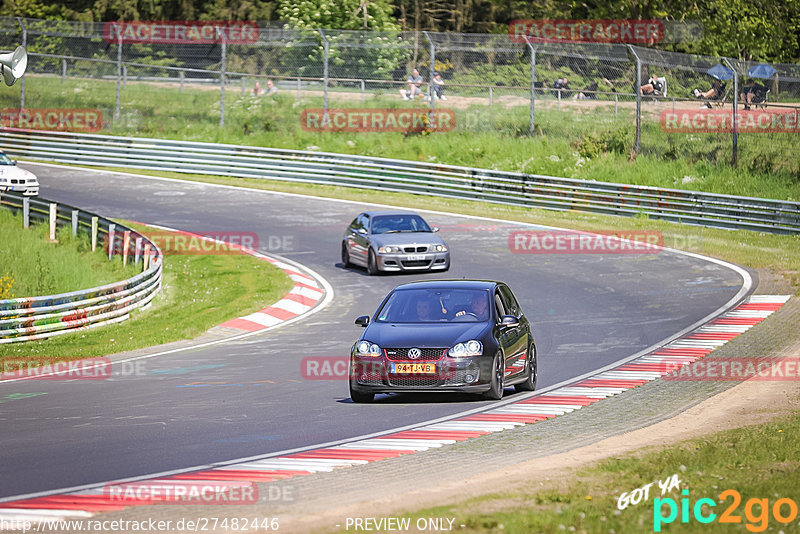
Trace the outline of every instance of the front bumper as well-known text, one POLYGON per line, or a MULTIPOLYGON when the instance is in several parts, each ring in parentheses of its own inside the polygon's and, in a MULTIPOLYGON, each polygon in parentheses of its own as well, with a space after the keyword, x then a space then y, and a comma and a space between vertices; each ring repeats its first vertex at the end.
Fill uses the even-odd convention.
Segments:
POLYGON ((437 361, 426 361, 390 360, 384 356, 374 358, 351 355, 350 376, 351 387, 357 391, 375 393, 398 392, 484 392, 491 388, 490 377, 491 359, 480 356, 455 359, 446 356, 437 361), (434 372, 398 372, 400 366, 407 364, 420 365, 434 365, 434 372))
POLYGON ((436 270, 445 270, 449 268, 450 260, 449 250, 448 252, 430 252, 414 254, 400 253, 391 253, 377 254, 376 258, 378 270, 390 272, 407 271, 436 270))

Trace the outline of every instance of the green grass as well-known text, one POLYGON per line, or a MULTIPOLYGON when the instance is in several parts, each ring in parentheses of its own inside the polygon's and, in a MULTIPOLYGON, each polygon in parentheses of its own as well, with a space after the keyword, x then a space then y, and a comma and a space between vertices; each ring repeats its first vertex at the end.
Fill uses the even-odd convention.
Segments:
MULTIPOLYGON (((768 499, 770 515, 777 499, 788 498, 798 505, 797 474, 800 464, 800 452, 795 439, 800 431, 800 414, 795 413, 785 419, 716 433, 666 448, 651 448, 644 452, 607 460, 579 471, 559 488, 536 479, 510 492, 500 492, 460 502, 456 505, 420 510, 411 515, 413 525, 419 517, 455 517, 456 523, 466 525, 458 532, 549 533, 567 532, 610 533, 653 532, 655 498, 674 499, 679 509, 674 523, 662 525, 662 532, 757 532, 764 525, 772 532, 797 532, 800 518, 796 518, 788 525, 780 523, 771 515, 763 516, 760 507, 747 503, 751 499, 768 499), (649 500, 618 510, 617 504, 621 494, 659 480, 665 480, 674 474, 681 480, 680 488, 662 496, 657 482, 649 489, 649 500), (714 509, 703 506, 703 514, 714 513, 718 516, 710 525, 697 522, 690 509, 688 524, 681 524, 680 509, 683 489, 688 489, 690 506, 703 497, 718 502, 714 509), (719 517, 733 502, 733 497, 719 496, 726 489, 737 490, 742 501, 732 513, 741 517, 741 525, 719 524, 719 517), (750 518, 745 514, 749 506, 750 518)), ((655 511, 668 515, 668 505, 664 504, 655 511)), ((789 515, 789 505, 783 505, 782 514, 789 515)))
MULTIPOLYGON (((286 90, 273 97, 241 96, 240 88, 233 84, 226 93, 225 128, 219 128, 219 87, 187 86, 181 95, 175 83, 158 85, 130 81, 123 91, 121 120, 113 121, 116 84, 108 81, 69 79, 63 86, 57 77, 34 76, 27 78, 27 107, 100 108, 107 126, 102 133, 297 149, 307 149, 479 167, 578 178, 780 199, 800 199, 800 163, 793 156, 800 148, 800 136, 791 134, 741 134, 739 167, 730 166, 730 135, 706 134, 666 134, 658 127, 658 110, 648 102, 643 103, 642 153, 631 161, 635 133, 632 103, 622 103, 616 116, 613 101, 594 108, 568 101, 560 112, 549 97, 538 102, 536 114, 537 132, 529 137, 529 105, 475 104, 465 109, 455 108, 457 128, 452 132, 423 135, 405 135, 401 133, 321 133, 304 131, 299 124, 302 109, 322 107, 322 99, 309 97, 296 103, 294 91, 286 90)), ((393 92, 380 96, 368 95, 365 103, 331 93, 331 107, 410 107, 393 92)), ((2 107, 16 107, 14 92, 0 93, 2 107)))
POLYGON ((101 246, 92 253, 88 236, 81 234, 77 237, 72 237, 71 228, 65 227, 59 228, 56 235, 58 243, 48 243, 49 226, 45 224, 35 224, 24 230, 21 215, 16 216, 9 210, 1 208, 0 216, 0 277, 5 277, 6 283, 0 291, 0 299, 50 295, 94 287, 127 279, 138 273, 140 269, 131 264, 123 269, 121 257, 117 256, 111 262, 101 246))
MULTIPOLYGON (((281 271, 268 262, 245 255, 166 255, 164 263, 162 290, 148 310, 133 312, 131 318, 114 326, 91 329, 46 340, 0 345, 0 358, 35 356, 68 360, 106 355, 195 337, 212 327, 234 317, 253 312, 277 301, 292 288, 293 282, 281 271)), ((132 224, 126 223, 147 235, 148 229, 132 224)))

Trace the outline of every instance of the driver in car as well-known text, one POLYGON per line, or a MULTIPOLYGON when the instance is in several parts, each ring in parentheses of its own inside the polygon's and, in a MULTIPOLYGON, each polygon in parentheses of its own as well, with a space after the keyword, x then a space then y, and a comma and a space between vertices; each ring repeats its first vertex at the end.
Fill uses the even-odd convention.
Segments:
POLYGON ((486 321, 488 318, 488 305, 486 295, 479 293, 474 293, 472 296, 471 305, 467 309, 458 311, 455 315, 457 317, 469 314, 475 315, 479 321, 486 321))
POLYGON ((433 309, 434 308, 430 301, 426 299, 421 299, 416 302, 416 306, 417 320, 421 322, 425 322, 441 320, 441 315, 435 316, 433 309))

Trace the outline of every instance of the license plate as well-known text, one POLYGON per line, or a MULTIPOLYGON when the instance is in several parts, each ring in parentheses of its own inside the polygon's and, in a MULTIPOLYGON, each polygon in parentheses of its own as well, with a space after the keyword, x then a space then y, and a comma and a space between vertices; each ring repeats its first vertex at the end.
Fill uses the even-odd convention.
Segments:
POLYGON ((434 374, 436 371, 436 366, 432 363, 425 363, 421 364, 417 363, 412 364, 406 363, 398 363, 396 364, 391 364, 391 372, 398 374, 434 374))
POLYGON ((423 255, 409 255, 407 256, 406 257, 406 261, 421 261, 425 260, 425 256, 423 255))

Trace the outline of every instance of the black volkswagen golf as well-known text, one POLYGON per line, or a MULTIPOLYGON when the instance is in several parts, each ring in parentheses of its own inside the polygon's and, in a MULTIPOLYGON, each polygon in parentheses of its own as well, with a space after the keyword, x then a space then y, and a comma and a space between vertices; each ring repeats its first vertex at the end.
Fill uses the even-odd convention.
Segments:
POLYGON ((354 323, 367 328, 351 349, 349 387, 353 402, 372 402, 376 393, 399 392, 476 392, 489 399, 501 399, 506 386, 513 385, 519 391, 535 390, 537 375, 536 350, 529 323, 509 287, 502 282, 473 280, 441 280, 409 283, 399 286, 387 295, 372 318, 365 316, 358 317, 354 323))

